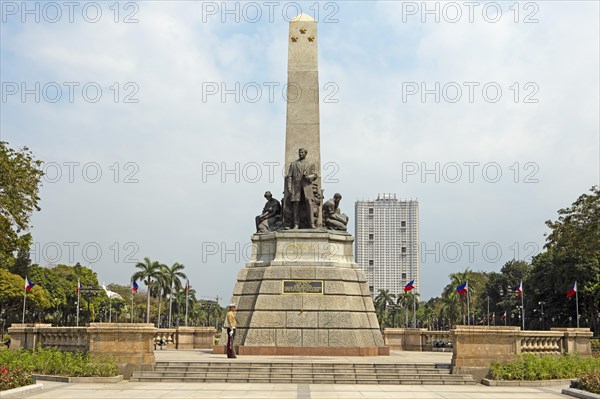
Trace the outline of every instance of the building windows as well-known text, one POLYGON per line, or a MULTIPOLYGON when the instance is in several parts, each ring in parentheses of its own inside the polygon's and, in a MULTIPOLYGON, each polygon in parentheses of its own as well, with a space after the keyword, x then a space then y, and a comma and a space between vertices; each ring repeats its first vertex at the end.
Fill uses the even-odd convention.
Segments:
POLYGON ((355 205, 356 225, 356 236, 355 250, 356 262, 365 270, 369 288, 375 293, 382 289, 387 289, 392 293, 397 294, 402 293, 408 277, 415 279, 415 287, 419 282, 419 246, 418 201, 400 201, 393 195, 380 195, 376 201, 357 201, 355 205), (377 268, 373 267, 377 261, 377 268), (378 209, 375 214, 375 205, 378 209))

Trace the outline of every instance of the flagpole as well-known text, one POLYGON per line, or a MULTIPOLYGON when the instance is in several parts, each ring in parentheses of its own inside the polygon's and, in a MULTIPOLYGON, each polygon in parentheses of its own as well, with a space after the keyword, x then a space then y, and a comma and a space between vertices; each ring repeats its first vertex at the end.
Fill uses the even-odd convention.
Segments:
POLYGON ((135 322, 134 321, 134 297, 133 284, 132 284, 131 301, 131 323, 135 322))
POLYGON ((188 311, 189 293, 189 279, 187 282, 185 301, 185 325, 187 328, 188 324, 188 311))
POLYGON ((112 300, 110 295, 108 295, 109 297, 109 323, 112 323, 112 300))
POLYGON ((81 284, 80 286, 80 281, 78 278, 77 287, 77 300, 76 319, 76 325, 78 328, 79 324, 79 318, 80 300, 80 290, 81 284))
POLYGON ((578 301, 578 290, 576 286, 577 282, 575 282, 575 286, 576 290, 575 289, 576 303, 576 310, 577 324, 577 328, 581 327, 580 326, 579 321, 578 301))
MULTIPOLYGON (((23 324, 25 324, 25 318, 26 300, 27 290, 25 287, 24 295, 23 306, 22 323, 23 324)), ((27 280, 27 275, 25 278, 25 286, 27 286, 28 285, 27 280)))
POLYGON ((468 280, 467 283, 467 310, 468 316, 467 321, 467 325, 470 325, 470 304, 469 297, 468 280))
POLYGON ((487 300, 487 326, 490 326, 489 313, 489 299, 490 299, 488 295, 487 300))
POLYGON ((524 302, 524 294, 525 293, 521 292, 521 299, 522 317, 522 329, 524 332, 525 328, 525 319, 524 302))
POLYGON ((417 328, 417 307, 416 303, 417 297, 414 293, 413 296, 413 328, 417 328))

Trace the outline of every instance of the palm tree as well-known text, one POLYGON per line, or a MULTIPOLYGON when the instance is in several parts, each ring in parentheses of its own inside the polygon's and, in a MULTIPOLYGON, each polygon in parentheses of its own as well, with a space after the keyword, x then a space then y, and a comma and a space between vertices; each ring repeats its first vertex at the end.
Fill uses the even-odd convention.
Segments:
POLYGON ((148 257, 144 257, 144 262, 137 263, 135 267, 139 270, 133 274, 132 279, 135 281, 144 281, 147 287, 147 295, 146 318, 146 323, 150 323, 150 300, 151 290, 153 283, 159 279, 161 274, 160 268, 160 263, 156 261, 151 261, 148 257))
POLYGON ((159 275, 156 280, 154 288, 157 299, 157 312, 158 312, 156 324, 159 329, 161 326, 161 299, 164 298, 166 299, 166 295, 168 290, 168 282, 166 277, 167 273, 165 270, 169 268, 163 264, 159 264, 159 275))
POLYGON ((409 314, 409 306, 414 303, 412 302, 416 299, 415 298, 414 294, 411 292, 404 292, 402 293, 397 295, 397 300, 396 304, 401 307, 404 311, 405 315, 405 327, 408 328, 409 326, 408 316, 409 314))
POLYGON ((179 263, 175 263, 169 268, 168 266, 164 266, 163 271, 163 275, 165 280, 166 286, 169 291, 169 309, 168 324, 168 328, 172 328, 172 306, 174 293, 179 291, 183 288, 181 279, 187 279, 186 274, 182 270, 186 267, 179 263))
MULTIPOLYGON (((453 273, 449 275, 451 283, 444 288, 442 296, 447 306, 455 305, 459 308, 462 316, 462 324, 465 324, 467 312, 466 306, 467 306, 466 302, 462 295, 456 292, 456 287, 468 281, 472 272, 468 266, 462 273, 453 273)), ((468 291, 472 291, 472 283, 469 283, 468 291)), ((449 312, 452 313, 458 313, 455 309, 449 312)))
POLYGON ((433 330, 433 320, 435 319, 436 315, 434 308, 432 304, 426 304, 424 309, 423 316, 424 319, 427 323, 428 330, 433 330))
POLYGON ((394 301, 395 295, 391 293, 386 289, 380 289, 377 295, 374 300, 375 304, 376 313, 379 319, 380 324, 380 328, 384 328, 386 323, 387 315, 387 311, 388 305, 393 305, 394 301))

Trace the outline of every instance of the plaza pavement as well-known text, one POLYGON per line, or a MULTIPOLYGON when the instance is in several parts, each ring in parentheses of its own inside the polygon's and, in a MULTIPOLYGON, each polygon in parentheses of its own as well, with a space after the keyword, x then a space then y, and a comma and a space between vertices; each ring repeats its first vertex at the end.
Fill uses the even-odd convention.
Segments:
MULTIPOLYGON (((159 398, 178 399, 204 398, 227 399, 338 399, 367 398, 426 399, 565 399, 570 397, 560 394, 561 389, 568 386, 560 386, 529 388, 523 387, 489 387, 481 385, 353 385, 331 384, 258 384, 196 383, 147 383, 123 381, 115 384, 72 384, 49 382, 41 382, 44 386, 43 391, 17 396, 21 398, 50 399, 98 399, 102 398, 119 399, 155 399, 159 398)), ((330 357, 252 356, 240 356, 236 361, 305 361, 324 362, 345 360, 349 362, 371 362, 450 363, 451 353, 413 352, 392 352, 390 357, 330 357)), ((223 355, 215 355, 207 351, 183 351, 159 350, 155 352, 157 361, 232 361, 223 355)))

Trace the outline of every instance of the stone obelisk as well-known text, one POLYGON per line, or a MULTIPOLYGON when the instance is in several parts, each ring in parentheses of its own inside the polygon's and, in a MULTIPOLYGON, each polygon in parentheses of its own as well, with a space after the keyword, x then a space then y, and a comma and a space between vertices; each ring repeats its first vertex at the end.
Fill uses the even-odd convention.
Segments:
POLYGON ((319 98, 317 37, 317 24, 313 18, 305 14, 301 14, 289 22, 288 72, 285 164, 288 165, 298 157, 298 148, 303 147, 308 150, 308 159, 317 164, 318 170, 320 170, 320 149, 319 98))
POLYGON ((322 207, 323 203, 321 183, 320 144, 319 89, 318 75, 317 22, 307 14, 302 13, 290 21, 288 40, 288 67, 287 100, 285 161, 286 177, 291 163, 299 158, 299 149, 303 148, 307 151, 306 162, 311 165, 311 172, 315 173, 317 177, 310 186, 303 189, 309 192, 310 201, 296 205, 298 214, 305 215, 300 218, 294 216, 294 205, 290 200, 290 187, 287 178, 284 183, 283 222, 284 226, 291 228, 296 225, 301 228, 322 227, 322 207))
MULTIPOLYGON (((290 21, 288 65, 288 90, 285 161, 291 171, 286 177, 285 199, 283 206, 283 226, 269 231, 257 233, 252 236, 252 255, 246 265, 238 274, 231 301, 237 304, 238 328, 234 343, 239 355, 282 355, 369 356, 389 354, 389 348, 385 346, 364 272, 353 260, 353 237, 345 231, 328 230, 321 224, 322 194, 320 177, 320 149, 317 44, 317 25, 311 17, 302 14, 290 21), (302 182, 303 212, 311 211, 318 219, 313 227, 305 220, 315 221, 305 214, 304 222, 291 228, 285 223, 286 211, 300 203, 299 199, 289 200, 299 191, 289 182, 302 182), (306 149, 308 154, 299 155, 300 148, 306 149)), ((221 342, 226 342, 227 336, 223 333, 221 342)), ((223 353, 221 345, 214 350, 223 353)))

